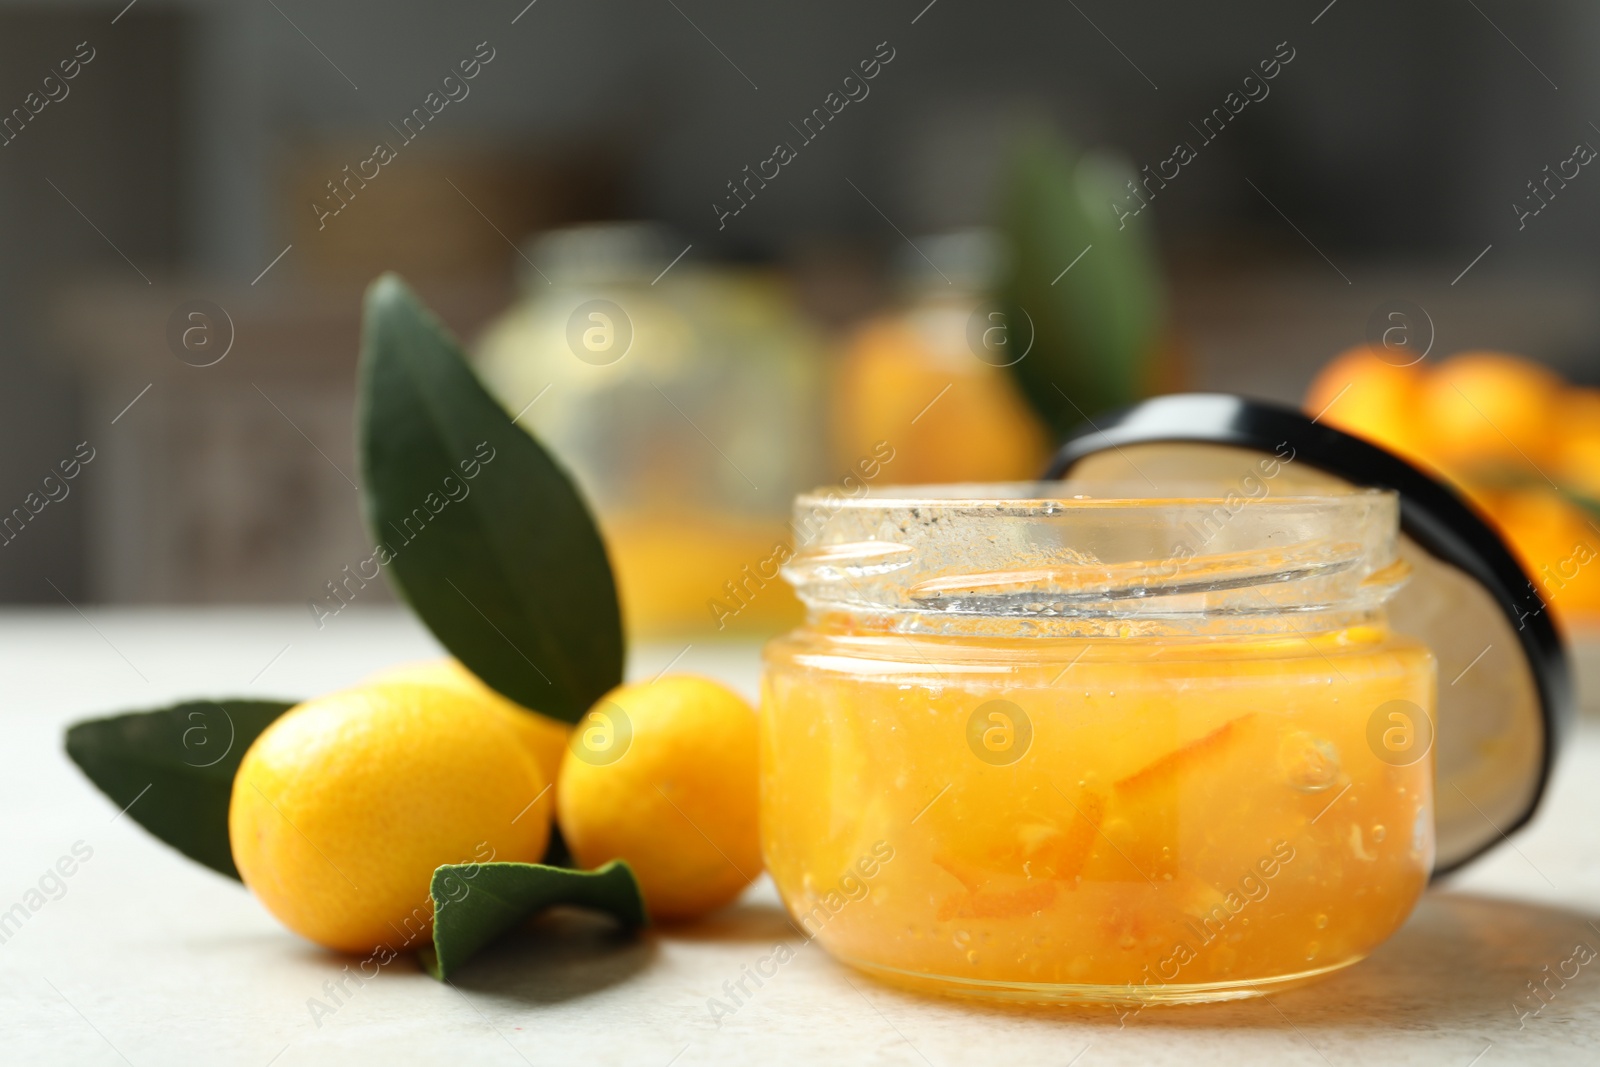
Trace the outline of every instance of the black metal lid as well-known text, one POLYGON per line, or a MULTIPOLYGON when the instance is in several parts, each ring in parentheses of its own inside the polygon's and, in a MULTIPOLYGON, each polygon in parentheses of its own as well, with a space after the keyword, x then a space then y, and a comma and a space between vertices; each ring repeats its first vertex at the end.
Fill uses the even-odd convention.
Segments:
POLYGON ((1275 457, 1283 485, 1300 489, 1344 484, 1396 490, 1401 500, 1401 555, 1413 566, 1414 578, 1390 606, 1394 628, 1429 642, 1439 661, 1439 695, 1435 744, 1436 876, 1457 869, 1530 820, 1542 797, 1556 756, 1573 723, 1573 694, 1567 650, 1542 597, 1500 537, 1454 490, 1393 454, 1284 406, 1222 394, 1180 394, 1151 399, 1102 417, 1067 440, 1057 453, 1045 477, 1104 480, 1134 477, 1234 482, 1257 470, 1262 452, 1275 457))

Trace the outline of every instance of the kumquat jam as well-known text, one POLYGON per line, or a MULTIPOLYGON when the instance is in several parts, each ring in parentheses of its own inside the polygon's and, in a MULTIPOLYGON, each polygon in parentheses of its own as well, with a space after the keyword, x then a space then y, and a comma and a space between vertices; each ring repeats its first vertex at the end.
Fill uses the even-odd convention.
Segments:
POLYGON ((1394 496, 1373 490, 1261 501, 1229 514, 1207 498, 1012 497, 1028 487, 961 486, 887 491, 841 504, 801 497, 796 517, 823 519, 784 571, 810 609, 807 625, 768 646, 762 701, 762 827, 766 864, 795 920, 839 959, 900 984, 1019 999, 1134 1003, 1232 999, 1297 983, 1357 962, 1400 927, 1422 892, 1432 866, 1434 658, 1426 646, 1389 631, 1382 605, 1407 576, 1394 554, 1397 514, 1394 496), (835 887, 888 848, 862 893, 841 899, 835 887))

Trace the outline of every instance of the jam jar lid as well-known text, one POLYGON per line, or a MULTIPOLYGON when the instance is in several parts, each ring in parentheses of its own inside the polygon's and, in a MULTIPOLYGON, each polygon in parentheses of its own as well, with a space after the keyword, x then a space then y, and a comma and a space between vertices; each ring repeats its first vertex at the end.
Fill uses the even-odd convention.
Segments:
POLYGON ((1271 493, 1354 486, 1395 490, 1400 496, 1401 556, 1413 567, 1413 580, 1389 604, 1392 627, 1428 643, 1438 660, 1437 724, 1433 741, 1435 759, 1436 877, 1454 870, 1491 848, 1531 819, 1543 795, 1559 748, 1572 727, 1574 697, 1566 647, 1541 595, 1498 534, 1454 489, 1383 448, 1325 425, 1291 408, 1227 394, 1177 394, 1150 399, 1093 420, 1061 445, 1045 477, 1079 482, 1208 480, 1247 500, 1271 493))

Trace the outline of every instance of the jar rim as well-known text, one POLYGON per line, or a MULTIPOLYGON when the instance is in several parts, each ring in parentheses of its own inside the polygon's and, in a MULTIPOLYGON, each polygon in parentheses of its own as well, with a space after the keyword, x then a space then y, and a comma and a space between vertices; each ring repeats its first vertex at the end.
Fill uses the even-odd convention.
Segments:
MULTIPOLYGON (((836 488, 819 488, 795 497, 796 512, 809 505, 860 508, 909 507, 1026 510, 1049 516, 1054 508, 1145 507, 1172 504, 1221 504, 1233 496, 1249 496, 1235 488, 1224 492, 1221 483, 1171 482, 1148 486, 1130 482, 1087 482, 1079 485, 1059 480, 1020 482, 866 486, 854 495, 843 494, 836 488)), ((1359 498, 1397 496, 1394 490, 1354 486, 1330 487, 1316 491, 1254 497, 1254 506, 1302 506, 1314 503, 1345 503, 1359 506, 1359 498)))
POLYGON ((1296 629, 1288 617, 1320 614, 1348 619, 1377 612, 1410 574, 1397 555, 1398 497, 1390 490, 1358 488, 1274 495, 1265 481, 1242 487, 1207 483, 1077 485, 1056 481, 875 487, 844 496, 836 490, 807 493, 795 498, 795 551, 781 571, 812 612, 891 617, 895 628, 924 632, 1006 632, 1025 619, 1030 633, 1078 633, 1138 622, 1148 627, 1217 633, 1270 628, 1269 619, 1296 629))

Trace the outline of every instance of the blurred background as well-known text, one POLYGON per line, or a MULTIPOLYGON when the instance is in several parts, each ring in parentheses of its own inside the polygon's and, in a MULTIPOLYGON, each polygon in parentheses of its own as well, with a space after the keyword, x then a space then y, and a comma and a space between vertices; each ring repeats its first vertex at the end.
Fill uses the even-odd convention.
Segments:
POLYGON ((1600 9, 1577 3, 1172 2, 975 5, 957 0, 750 5, 714 0, 471 0, 453 3, 261 0, 0 3, 0 599, 13 603, 334 603, 343 568, 370 554, 358 512, 352 410, 361 289, 381 270, 400 270, 467 343, 490 390, 572 468, 603 519, 635 634, 774 630, 795 612, 775 568, 792 540, 787 503, 803 487, 1031 477, 1054 437, 1097 410, 1161 390, 1226 390, 1292 403, 1404 451, 1455 480, 1509 533, 1563 618, 1578 625, 1600 607, 1600 528, 1600 305, 1600 174, 1587 170, 1600 142, 1600 9))

